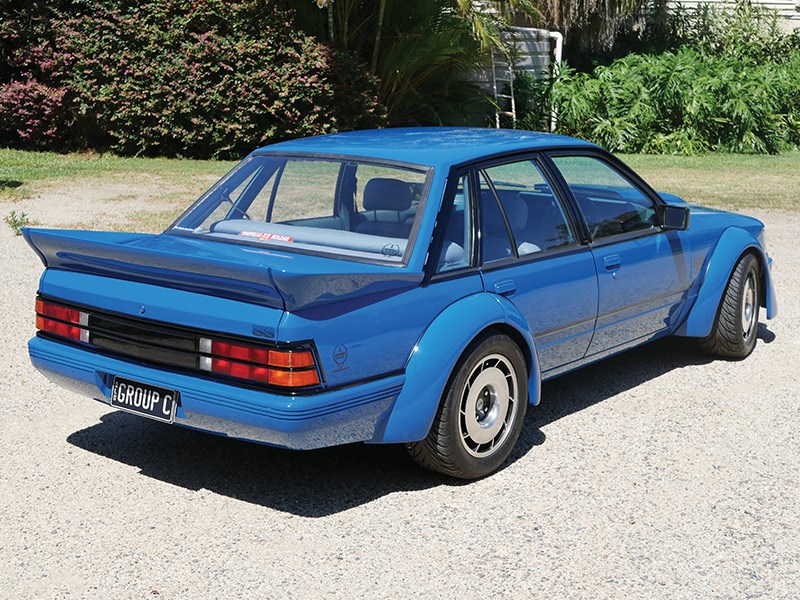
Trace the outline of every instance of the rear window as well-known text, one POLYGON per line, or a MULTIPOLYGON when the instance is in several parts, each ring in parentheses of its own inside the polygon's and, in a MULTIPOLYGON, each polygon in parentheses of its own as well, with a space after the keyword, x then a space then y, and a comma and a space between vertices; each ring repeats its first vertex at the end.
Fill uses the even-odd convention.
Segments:
POLYGON ((261 155, 249 157, 214 186, 171 227, 170 232, 202 236, 223 241, 252 243, 278 247, 291 251, 326 253, 359 260, 375 260, 402 263, 410 252, 413 232, 421 211, 430 169, 383 164, 354 160, 261 155))

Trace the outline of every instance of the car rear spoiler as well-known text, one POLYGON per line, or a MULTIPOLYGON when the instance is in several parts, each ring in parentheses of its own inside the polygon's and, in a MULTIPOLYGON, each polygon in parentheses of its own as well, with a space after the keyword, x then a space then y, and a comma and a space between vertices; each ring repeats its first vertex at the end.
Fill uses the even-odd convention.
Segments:
POLYGON ((37 252, 45 267, 128 280, 228 298, 292 311, 296 311, 377 293, 390 293, 417 286, 422 281, 423 273, 409 273, 391 266, 389 270, 361 273, 338 272, 334 273, 292 272, 253 261, 252 253, 242 256, 242 260, 235 260, 238 256, 211 251, 215 242, 202 242, 181 246, 174 236, 88 231, 23 228, 22 233, 29 245, 37 252))

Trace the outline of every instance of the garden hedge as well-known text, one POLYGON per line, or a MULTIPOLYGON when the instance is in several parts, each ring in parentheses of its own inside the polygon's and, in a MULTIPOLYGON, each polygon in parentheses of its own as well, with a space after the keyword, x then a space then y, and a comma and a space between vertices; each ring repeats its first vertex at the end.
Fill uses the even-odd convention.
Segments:
POLYGON ((349 56, 295 31, 292 13, 285 2, 200 0, 75 1, 21 9, 0 30, 0 44, 5 44, 6 80, 0 86, 0 141, 21 147, 56 148, 84 147, 111 150, 120 154, 234 158, 257 146, 289 138, 381 125, 386 115, 377 101, 377 83, 349 56), (33 8, 41 10, 31 18, 33 8))

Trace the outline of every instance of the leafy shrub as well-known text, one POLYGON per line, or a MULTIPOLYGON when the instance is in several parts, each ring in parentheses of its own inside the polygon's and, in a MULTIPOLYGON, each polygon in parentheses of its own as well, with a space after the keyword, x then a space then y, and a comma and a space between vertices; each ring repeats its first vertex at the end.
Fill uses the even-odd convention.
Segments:
POLYGON ((539 79, 529 72, 515 72, 514 81, 514 94, 515 104, 518 116, 518 126, 523 129, 536 130, 547 130, 550 125, 552 106, 552 86, 557 83, 557 79, 551 78, 539 79))
POLYGON ((4 81, 36 79, 48 83, 47 76, 52 74, 55 65, 53 61, 53 46, 52 23, 57 17, 59 10, 66 0, 0 0, 0 76, 0 81, 4 81))
POLYGON ((169 2, 154 0, 121 8, 112 8, 66 22, 60 42, 70 60, 70 78, 87 138, 93 129, 106 135, 110 149, 125 154, 145 154, 233 157, 263 143, 381 123, 382 115, 375 102, 376 87, 345 54, 337 54, 308 37, 292 34, 291 16, 273 3, 176 0, 169 2))
POLYGON ((689 18, 679 10, 672 25, 674 40, 692 43, 657 54, 632 54, 587 73, 578 72, 565 65, 549 81, 538 84, 539 104, 529 108, 520 121, 523 127, 540 129, 543 119, 553 107, 558 116, 557 131, 591 140, 614 151, 683 154, 690 155, 712 150, 742 153, 775 153, 800 145, 800 32, 786 35, 779 33, 775 12, 740 1, 733 12, 706 7, 697 8, 689 18))
POLYGON ((12 143, 16 140, 31 148, 45 149, 58 145, 64 140, 67 134, 67 119, 65 103, 66 90, 62 87, 53 88, 33 80, 21 82, 16 81, 0 86, 0 120, 7 136, 11 136, 8 141, 12 143))
POLYGON ((614 151, 691 154, 712 150, 746 153, 775 153, 800 144, 800 52, 780 62, 758 62, 750 58, 732 55, 709 55, 693 48, 683 48, 676 52, 667 52, 656 56, 632 55, 616 61, 607 67, 598 67, 591 75, 564 69, 552 89, 552 100, 558 111, 558 131, 589 139, 614 151))
POLYGON ((26 212, 22 212, 18 213, 12 210, 8 213, 4 219, 6 223, 14 232, 17 236, 21 235, 21 229, 29 225, 29 218, 26 212))
POLYGON ((6 85, 0 79, 0 141, 26 147, 49 145, 58 140, 68 140, 74 145, 113 150, 122 154, 147 154, 231 158, 251 150, 255 146, 288 138, 384 124, 385 112, 377 100, 377 83, 348 55, 295 32, 292 12, 284 2, 203 0, 82 0, 22 3, 0 0, 15 7, 8 21, 0 25, 0 60, 5 60, 6 85))
POLYGON ((68 94, 55 73, 57 68, 50 26, 53 6, 58 4, 58 0, 25 2, 10 0, 0 0, 0 97, 0 144, 35 148, 51 148, 60 146, 66 139, 70 117, 67 109, 68 94))
POLYGON ((781 60, 786 52, 800 48, 800 34, 797 30, 787 35, 781 27, 781 17, 777 11, 768 7, 753 3, 749 0, 737 0, 733 8, 722 7, 709 3, 702 3, 692 9, 687 9, 679 5, 669 11, 666 26, 665 43, 673 48, 688 45, 712 54, 734 54, 743 55, 762 60, 781 60))

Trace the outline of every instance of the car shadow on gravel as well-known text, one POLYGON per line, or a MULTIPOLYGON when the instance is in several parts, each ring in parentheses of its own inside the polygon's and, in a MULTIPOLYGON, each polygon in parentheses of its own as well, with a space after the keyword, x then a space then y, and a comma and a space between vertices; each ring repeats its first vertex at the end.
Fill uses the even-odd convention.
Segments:
POLYGON ((137 468, 144 475, 191 490, 206 489, 218 494, 300 516, 322 517, 350 509, 395 492, 421 490, 449 483, 442 477, 419 468, 410 459, 401 445, 392 446, 355 444, 309 451, 292 451, 226 438, 160 423, 122 412, 112 412, 102 416, 100 423, 69 435, 67 441, 76 447, 137 468))
MULTIPOLYGON (((540 405, 529 409, 520 441, 509 460, 513 461, 523 456, 532 448, 545 443, 546 437, 542 428, 558 420, 583 410, 673 370, 713 362, 713 358, 701 352, 694 341, 684 338, 668 337, 600 361, 591 365, 543 383, 540 405)), ((764 328, 758 334, 773 334, 764 328)))
MULTIPOLYGON (((229 439, 159 423, 121 412, 112 412, 103 416, 100 423, 69 435, 67 441, 76 447, 137 468, 144 475, 191 490, 206 489, 221 495, 305 517, 322 517, 353 508, 394 492, 422 490, 442 485, 463 485, 467 483, 425 471, 415 465, 399 445, 388 446, 355 444, 304 452, 291 451, 229 439)), ((544 384, 541 405, 529 410, 522 435, 506 466, 525 456, 531 449, 546 442, 543 427, 673 370, 711 362, 708 357, 699 353, 688 340, 668 338, 630 352, 624 353, 544 384)), ((767 329, 759 332, 768 338, 767 329)))

